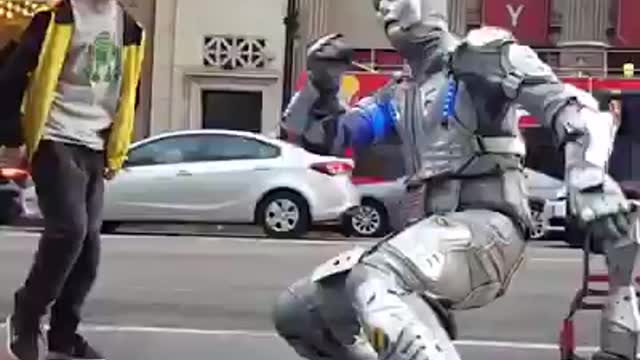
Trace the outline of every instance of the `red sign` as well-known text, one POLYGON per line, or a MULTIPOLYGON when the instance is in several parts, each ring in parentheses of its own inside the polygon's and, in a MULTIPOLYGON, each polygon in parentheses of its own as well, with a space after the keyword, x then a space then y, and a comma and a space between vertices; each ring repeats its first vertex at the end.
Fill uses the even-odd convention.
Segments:
POLYGON ((483 0, 483 21, 484 25, 496 26, 510 30, 520 42, 527 45, 545 45, 549 42, 548 33, 550 14, 550 0, 483 0))
MULTIPOLYGON (((352 105, 363 97, 369 96, 384 85, 391 79, 388 74, 378 73, 350 72, 343 77, 343 84, 341 92, 344 100, 352 105)), ((600 90, 640 91, 640 79, 591 78, 562 78, 563 82, 574 85, 579 88, 590 92, 600 90)), ((524 111, 521 116, 520 123, 521 127, 526 128, 539 126, 537 120, 533 117, 524 111)), ((298 80, 297 89, 301 88, 306 80, 306 75, 304 72, 298 80)))
MULTIPOLYGON (((346 102, 352 105, 362 98, 370 95, 388 83, 392 79, 389 75, 381 73, 349 72, 343 76, 340 97, 346 102)), ((307 72, 302 72, 299 77, 296 84, 296 89, 300 90, 304 85, 307 80, 307 72)))
POLYGON ((640 1, 636 0, 618 0, 618 9, 617 34, 618 45, 624 47, 636 47, 640 46, 640 21, 638 21, 638 14, 640 14, 640 1))

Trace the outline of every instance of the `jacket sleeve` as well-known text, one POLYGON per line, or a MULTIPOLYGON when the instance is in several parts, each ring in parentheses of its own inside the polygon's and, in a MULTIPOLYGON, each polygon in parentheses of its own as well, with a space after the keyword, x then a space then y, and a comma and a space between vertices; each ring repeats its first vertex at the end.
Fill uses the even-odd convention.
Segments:
POLYGON ((29 82, 31 72, 37 67, 40 52, 52 11, 38 12, 33 18, 12 51, 8 53, 0 68, 0 86, 2 96, 0 98, 0 113, 2 117, 0 121, 0 144, 12 147, 20 146, 23 141, 22 133, 20 124, 22 101, 29 82))

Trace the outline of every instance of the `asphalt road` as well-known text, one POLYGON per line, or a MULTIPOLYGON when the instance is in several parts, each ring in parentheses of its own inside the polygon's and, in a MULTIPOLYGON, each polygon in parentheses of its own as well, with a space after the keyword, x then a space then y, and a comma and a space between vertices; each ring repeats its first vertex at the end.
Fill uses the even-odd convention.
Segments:
MULTIPOLYGON (((244 240, 206 237, 120 236, 105 236, 103 260, 99 281, 86 308, 86 334, 113 360, 173 360, 177 359, 292 360, 298 358, 273 332, 270 321, 271 304, 277 293, 299 276, 351 244, 334 241, 322 242, 270 241, 252 239, 244 240)), ((458 344, 464 359, 493 360, 507 359, 542 360, 559 358, 555 345, 561 319, 580 280, 581 259, 578 251, 563 248, 558 242, 533 243, 529 251, 529 260, 516 278, 508 295, 485 309, 459 313, 457 317, 462 337, 458 344)), ((37 234, 0 231, 0 288, 0 315, 8 315, 12 302, 12 292, 24 278, 37 240, 37 234)), ((579 316, 578 343, 588 352, 596 343, 597 314, 592 313, 579 316)), ((4 334, 0 334, 0 341, 4 342, 4 334)))

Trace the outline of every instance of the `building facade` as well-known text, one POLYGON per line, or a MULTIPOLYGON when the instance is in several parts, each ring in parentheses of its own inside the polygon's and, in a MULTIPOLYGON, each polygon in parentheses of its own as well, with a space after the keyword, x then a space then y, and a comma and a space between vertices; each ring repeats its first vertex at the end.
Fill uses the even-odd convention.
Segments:
MULTIPOLYGON (((495 25, 511 29, 520 41, 534 47, 538 52, 561 76, 621 76, 624 63, 640 64, 640 23, 634 17, 640 10, 640 1, 636 0, 449 0, 449 15, 451 30, 460 35, 483 25, 495 25)), ((358 48, 358 62, 370 68, 382 71, 402 67, 402 60, 390 47, 376 19, 369 0, 297 0, 300 11, 301 29, 298 40, 302 45, 327 32, 338 32, 344 34, 352 44, 358 48)), ((303 69, 303 51, 299 51, 296 71, 303 69)))
POLYGON ((260 132, 274 131, 280 122, 285 46, 285 26, 283 20, 286 14, 287 0, 237 0, 230 2, 203 0, 156 0, 150 121, 148 134, 155 134, 169 130, 211 128, 239 129, 260 132))
MULTIPOLYGON (((342 32, 357 49, 357 70, 373 69, 380 71, 401 69, 403 61, 391 48, 377 20, 369 0, 237 0, 229 2, 201 0, 119 0, 147 29, 147 45, 136 131, 136 139, 171 130, 202 128, 222 128, 269 132, 277 130, 283 105, 289 98, 304 67, 306 47, 310 41, 330 32, 342 32)), ((640 0, 449 0, 449 16, 452 31, 462 34, 483 24, 498 25, 511 29, 521 41, 535 47, 544 60, 563 76, 621 76, 624 63, 640 64, 640 22, 633 17, 640 12, 640 0)), ((0 8, 0 44, 16 38, 29 17, 7 16, 12 4, 21 4, 28 7, 48 0, 5 0, 0 8)))

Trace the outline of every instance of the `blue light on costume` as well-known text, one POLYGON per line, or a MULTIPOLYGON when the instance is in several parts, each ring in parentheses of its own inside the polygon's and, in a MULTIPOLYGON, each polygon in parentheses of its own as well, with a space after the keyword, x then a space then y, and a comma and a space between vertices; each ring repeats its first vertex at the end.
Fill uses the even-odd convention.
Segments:
POLYGON ((397 118, 397 113, 394 105, 391 100, 380 103, 373 103, 366 106, 365 110, 368 116, 369 126, 372 132, 372 142, 377 142, 384 139, 393 131, 397 118))
POLYGON ((455 118, 455 108, 457 97, 458 90, 457 87, 457 82, 451 78, 448 83, 447 95, 444 104, 442 116, 443 116, 442 121, 443 126, 447 127, 450 119, 455 118))

